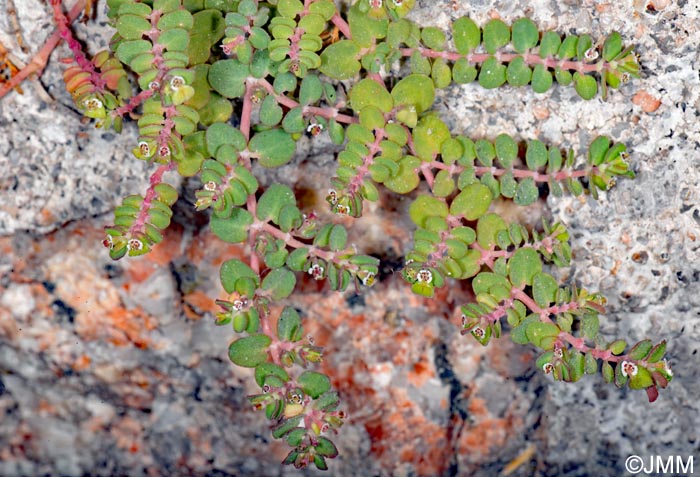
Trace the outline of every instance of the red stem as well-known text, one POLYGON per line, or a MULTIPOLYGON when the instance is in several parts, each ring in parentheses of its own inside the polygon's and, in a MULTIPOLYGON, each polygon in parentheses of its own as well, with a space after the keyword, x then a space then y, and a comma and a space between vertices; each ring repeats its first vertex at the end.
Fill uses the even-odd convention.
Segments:
MULTIPOLYGON (((24 81, 30 75, 35 73, 39 75, 46 65, 48 58, 61 40, 61 36, 59 31, 55 31, 46 41, 40 50, 24 68, 6 82, 0 85, 0 99, 24 81)), ((85 7, 86 0, 77 0, 67 15, 70 24, 81 14, 85 7)))

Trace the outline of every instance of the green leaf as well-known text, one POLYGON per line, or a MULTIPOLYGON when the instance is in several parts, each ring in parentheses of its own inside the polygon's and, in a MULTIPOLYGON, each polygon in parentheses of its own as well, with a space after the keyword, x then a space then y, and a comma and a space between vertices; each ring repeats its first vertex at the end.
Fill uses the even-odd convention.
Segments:
POLYGON ((595 357, 590 353, 585 353, 585 374, 596 374, 598 370, 598 363, 595 357))
POLYGON ((495 149, 495 153, 499 161, 504 168, 510 168, 514 161, 518 155, 518 145, 513 138, 506 134, 501 134, 496 139, 494 143, 495 149))
POLYGON ((389 112, 393 107, 394 103, 391 95, 384 86, 371 79, 364 79, 359 82, 350 90, 349 97, 351 108, 356 111, 360 111, 366 106, 372 105, 375 106, 385 113, 389 112))
POLYGON ((212 88, 226 98, 237 98, 242 96, 245 91, 245 80, 249 73, 249 69, 248 65, 242 64, 238 61, 233 59, 220 60, 212 64, 209 70, 208 79, 212 88))
POLYGON ((650 339, 646 339, 639 342, 629 350, 627 354, 631 360, 639 360, 644 359, 648 355, 652 348, 652 343, 650 339))
POLYGON ((350 79, 360 71, 361 65, 357 58, 359 54, 359 48, 357 44, 349 40, 342 40, 329 46, 322 52, 321 57, 322 63, 320 69, 321 72, 332 78, 340 80, 350 79))
POLYGON ((573 76, 575 84, 575 89, 581 98, 585 100, 589 100, 593 98, 597 94, 598 85, 596 80, 593 76, 582 74, 575 72, 573 76))
POLYGON ((123 64, 130 64, 134 58, 140 55, 151 52, 153 46, 150 41, 138 39, 140 40, 124 41, 119 44, 116 50, 116 56, 123 64))
POLYGON ((544 93, 550 89, 552 85, 553 81, 552 75, 544 65, 539 64, 534 67, 531 80, 531 85, 534 92, 539 93, 544 93))
POLYGON ((239 130, 226 123, 214 123, 209 126, 206 131, 206 143, 207 149, 211 155, 215 155, 220 146, 227 144, 234 146, 234 148, 240 151, 245 148, 245 138, 239 130))
POLYGON ((602 372, 605 382, 610 383, 612 383, 614 379, 614 370, 610 363, 606 361, 604 361, 602 365, 602 372))
POLYGON ((444 59, 438 58, 433 61, 431 72, 431 76, 436 88, 443 89, 450 85, 451 81, 452 81, 451 70, 444 59))
POLYGON ((472 287, 475 295, 477 295, 489 292, 492 288, 497 287, 505 289, 509 291, 512 286, 506 277, 502 275, 490 272, 481 272, 472 279, 472 287))
POLYGON ((151 26, 149 21, 140 16, 129 14, 124 15, 120 15, 116 25, 117 31, 121 37, 122 37, 126 40, 140 40, 144 33, 150 30, 151 26))
POLYGON ((453 79, 456 83, 465 84, 469 83, 475 80, 477 76, 478 72, 475 66, 471 65, 466 58, 460 58, 454 63, 452 71, 452 75, 453 79))
POLYGON ((317 102, 321 97, 323 93, 323 87, 318 75, 313 74, 309 74, 302 79, 300 87, 299 98, 299 103, 303 106, 317 102))
POLYGON ((558 285, 555 279, 550 275, 546 273, 537 273, 533 279, 533 287, 532 294, 535 301, 540 308, 545 308, 555 301, 556 293, 558 289, 558 285))
POLYGON ((283 115, 283 111, 274 96, 268 94, 263 101, 260 108, 259 115, 261 123, 267 126, 276 126, 282 119, 283 115))
POLYGON ((588 338, 592 340, 595 339, 598 334, 599 328, 599 319, 598 314, 594 312, 590 312, 585 314, 581 319, 581 329, 583 336, 588 338))
POLYGON ((480 218, 487 212, 492 200, 492 195, 490 189, 484 185, 479 183, 475 183, 465 187, 453 200, 450 206, 450 215, 462 216, 468 220, 475 220, 480 218))
POLYGON ((535 321, 527 325, 526 331, 527 339, 534 345, 543 349, 551 349, 560 331, 560 330, 554 323, 546 323, 538 321, 535 321))
POLYGON ((583 354, 577 351, 572 351, 570 357, 568 361, 570 372, 570 382, 576 382, 583 376, 585 372, 585 359, 583 354))
POLYGON ((443 143, 451 137, 450 131, 443 121, 436 115, 431 114, 422 118, 413 130, 413 136, 414 148, 417 156, 425 161, 432 161, 440 152, 443 143))
POLYGON ((414 105, 418 114, 429 109, 433 104, 435 97, 435 90, 434 85, 431 79, 425 75, 411 74, 397 83, 391 91, 395 106, 408 105, 414 105))
POLYGON ((648 363, 655 363, 660 361, 664 356, 666 349, 666 341, 662 341, 662 342, 652 348, 647 359, 648 363))
POLYGON ((290 378, 286 370, 280 366, 269 362, 265 362, 255 367, 255 379, 257 384, 262 387, 265 383, 265 379, 270 376, 274 376, 278 378, 283 382, 287 382, 290 378))
POLYGON ((423 43, 427 48, 438 51, 442 51, 444 49, 444 45, 446 41, 446 36, 444 32, 440 29, 435 27, 424 27, 421 32, 421 39, 423 43))
POLYGON ((553 57, 557 55, 561 44, 561 39, 558 33, 552 31, 548 31, 543 34, 540 41, 539 52, 540 57, 545 58, 549 57, 553 57))
POLYGON ((335 445, 328 439, 324 437, 320 436, 317 439, 316 451, 318 455, 330 458, 334 458, 338 456, 338 451, 335 445))
POLYGON ((496 19, 492 19, 483 27, 483 43, 487 52, 494 55, 498 49, 507 44, 510 40, 510 29, 503 21, 496 19))
POLYGON ((519 56, 509 63, 506 73, 506 78, 508 83, 513 86, 518 87, 528 85, 532 76, 532 71, 525 61, 523 57, 519 56))
POLYGON ((489 248, 497 243, 497 235, 502 230, 507 230, 507 225, 503 219, 498 215, 494 213, 489 213, 479 218, 477 225, 477 242, 484 248, 489 248))
POLYGON ((271 271, 263 280, 261 286, 261 290, 268 292, 273 300, 280 300, 290 296, 296 284, 296 275, 287 268, 279 268, 271 271))
POLYGON ((245 278, 249 278, 253 280, 255 284, 259 284, 259 277, 248 265, 237 259, 230 259, 223 263, 220 270, 220 278, 223 288, 228 293, 233 293, 236 289, 236 282, 240 279, 245 278))
POLYGON ((384 182, 384 185, 391 190, 400 194, 406 194, 416 188, 421 180, 415 170, 421 163, 420 159, 412 156, 406 156, 399 161, 399 170, 397 174, 384 182))
POLYGON ((300 13, 304 10, 304 6, 300 0, 279 0, 278 5, 278 12, 283 16, 289 18, 294 18, 300 13))
POLYGON ((435 216, 445 218, 448 214, 448 209, 446 204, 442 201, 434 197, 427 195, 421 195, 409 206, 409 214, 413 222, 420 227, 425 227, 425 222, 428 217, 435 216))
POLYGON ((537 27, 533 21, 527 18, 520 18, 513 23, 512 28, 512 43, 515 50, 519 53, 525 53, 530 49, 537 45, 539 38, 539 32, 537 27))
POLYGON ((533 323, 538 322, 539 315, 532 313, 525 318, 517 325, 511 330, 511 338, 514 343, 521 344, 527 344, 529 340, 527 333, 528 327, 533 323))
POLYGON ((304 371, 297 380, 299 386, 305 394, 315 399, 330 390, 330 380, 326 375, 312 371, 304 371))
POLYGON ((546 146, 539 140, 528 141, 526 153, 526 162, 529 169, 534 171, 546 165, 548 160, 548 152, 546 146))
POLYGON ((621 35, 617 32, 612 32, 606 39, 604 43, 603 48, 602 55, 604 60, 608 62, 612 61, 619 55, 622 50, 622 40, 621 35))
POLYGON ((192 14, 186 10, 176 10, 161 16, 157 23, 157 28, 160 30, 166 30, 178 28, 188 30, 193 27, 194 20, 192 14))
POLYGON ((288 186, 274 183, 262 195, 258 201, 257 205, 256 214, 259 220, 264 221, 272 221, 276 223, 279 221, 280 210, 287 205, 296 205, 296 200, 293 192, 288 186))
POLYGON ((483 139, 478 139, 475 144, 475 150, 477 159, 481 165, 487 167, 491 167, 494 159, 496 155, 494 147, 492 143, 488 141, 483 139))
POLYGON ((645 389, 649 387, 654 385, 652 377, 649 371, 645 368, 639 366, 638 369, 637 374, 629 378, 629 385, 631 389, 645 389))
POLYGON ((603 163, 605 156, 610 147, 610 139, 606 136, 599 136, 590 144, 588 154, 588 163, 594 166, 597 166, 603 163))
POLYGON ((479 84, 486 89, 494 89, 504 84, 506 80, 506 67, 498 61, 495 57, 491 56, 482 64, 478 79, 479 84))
POLYGON ((458 52, 463 55, 470 53, 473 50, 481 43, 481 31, 474 21, 467 17, 462 17, 452 22, 452 31, 454 44, 458 52))
POLYGON ((334 224, 330 232, 328 241, 330 250, 335 251, 339 251, 344 249, 347 243, 347 231, 344 226, 338 224, 334 224))
POLYGON ((287 306, 282 311, 277 323, 277 334, 279 339, 283 341, 288 341, 295 342, 300 341, 303 337, 303 327, 298 313, 294 308, 287 306))
POLYGON ((614 355, 619 355, 623 353, 627 345, 627 343, 623 340, 616 340, 608 345, 607 349, 611 351, 614 355))
POLYGON ((267 349, 271 343, 271 338, 262 334, 258 334, 242 338, 233 342, 229 347, 229 357, 232 362, 243 367, 253 368, 267 361, 268 357, 267 349))
POLYGON ((229 243, 239 243, 243 242, 247 239, 250 226, 253 222, 253 216, 246 210, 238 208, 234 208, 230 217, 224 218, 213 215, 210 221, 210 227, 213 233, 222 240, 229 243))
POLYGON ((195 65, 204 63, 208 61, 212 46, 216 43, 223 37, 225 30, 225 23, 223 15, 221 11, 213 9, 208 9, 196 12, 193 16, 194 23, 190 31, 190 39, 187 50, 190 65, 195 65))
POLYGON ((519 182, 514 198, 515 204, 523 206, 529 205, 535 202, 539 196, 539 192, 533 178, 527 177, 519 182))
POLYGON ((433 193, 436 197, 446 197, 452 194, 455 188, 455 182, 448 170, 441 170, 436 174, 432 189, 433 193))
POLYGON ((508 274, 511 282, 517 287, 521 287, 524 285, 532 285, 535 276, 542 271, 542 261, 538 252, 531 248, 522 248, 515 251, 508 261, 508 274))
POLYGON ((289 162, 293 157, 295 150, 295 143, 290 134, 280 129, 273 129, 260 132, 254 135, 249 144, 249 149, 253 152, 259 154, 258 161, 261 166, 269 168, 279 167, 289 162))

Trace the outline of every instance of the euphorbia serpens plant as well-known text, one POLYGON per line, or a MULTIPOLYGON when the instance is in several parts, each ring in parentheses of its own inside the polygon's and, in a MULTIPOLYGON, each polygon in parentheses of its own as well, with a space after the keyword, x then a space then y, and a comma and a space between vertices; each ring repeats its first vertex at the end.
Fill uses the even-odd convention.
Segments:
POLYGON ((537 93, 571 85, 584 100, 607 95, 639 73, 637 57, 616 32, 603 39, 541 31, 526 17, 509 25, 496 18, 480 26, 466 16, 453 22, 449 33, 433 27, 422 27, 405 18, 414 0, 361 0, 341 12, 331 0, 106 0, 114 33, 108 49, 88 59, 73 38, 60 1, 53 0, 56 23, 74 53, 75 63, 65 71, 65 81, 78 107, 101 127, 120 130, 124 118, 136 118, 140 136, 131 146, 135 157, 153 164, 149 187, 143 195, 129 195, 115 211, 114 225, 107 227, 104 244, 114 259, 145 254, 161 241, 179 192, 163 180, 167 171, 198 177, 202 184, 193 207, 210 213, 210 229, 224 242, 245 244, 249 257, 224 261, 219 278, 227 295, 216 299, 222 310, 214 317, 218 325, 229 325, 238 336, 227 350, 233 364, 254 369, 260 392, 248 398, 272 423, 272 437, 285 440, 291 449, 283 463, 327 469, 327 460, 339 454, 332 440, 346 416, 327 376, 313 369, 324 354, 305 334, 299 313, 287 305, 274 317, 272 304, 293 294, 299 274, 307 274, 336 291, 371 286, 377 279, 379 260, 348 244, 345 225, 324 223, 297 201, 293 189, 280 183, 261 188, 252 165, 275 169, 292 161, 297 140, 303 135, 327 135, 338 147, 336 170, 328 180, 327 204, 339 216, 360 217, 365 201, 378 201, 381 187, 412 199, 408 214, 417 228, 401 274, 414 293, 431 298, 437 288, 469 282, 477 301, 462 306, 462 332, 484 345, 501 336, 504 319, 508 324, 512 341, 541 349, 536 367, 558 380, 576 382, 585 374, 602 373, 604 381, 646 391, 652 402, 673 377, 664 356, 666 344, 644 340, 633 345, 599 335, 599 318, 606 300, 599 294, 559 283, 546 269, 568 265, 571 258, 567 229, 559 222, 532 229, 506 220, 490 207, 496 199, 509 199, 515 208, 536 202, 545 183, 551 194, 592 195, 612 189, 617 179, 633 177, 626 148, 607 137, 596 137, 584 155, 533 139, 520 141, 505 133, 490 139, 454 135, 432 108, 436 89, 476 81, 485 88, 530 86, 537 93))

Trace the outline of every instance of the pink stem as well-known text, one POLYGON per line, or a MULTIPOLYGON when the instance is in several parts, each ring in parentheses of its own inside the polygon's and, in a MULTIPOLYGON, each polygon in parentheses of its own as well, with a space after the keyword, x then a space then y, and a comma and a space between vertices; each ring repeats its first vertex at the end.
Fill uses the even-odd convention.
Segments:
MULTIPOLYGON (((0 85, 0 98, 4 97, 7 93, 20 84, 28 77, 32 74, 40 74, 45 67, 49 57, 52 52, 61 40, 61 36, 59 31, 55 31, 48 39, 39 51, 24 68, 6 82, 0 85)), ((68 15, 68 22, 71 23, 81 14, 85 7, 85 0, 77 0, 71 9, 68 15)))

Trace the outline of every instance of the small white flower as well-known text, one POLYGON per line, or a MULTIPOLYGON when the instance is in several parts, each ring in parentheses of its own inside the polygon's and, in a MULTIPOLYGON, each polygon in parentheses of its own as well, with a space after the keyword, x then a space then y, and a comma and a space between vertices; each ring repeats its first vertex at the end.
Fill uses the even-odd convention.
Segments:
POLYGON ((636 376, 638 369, 637 365, 632 362, 628 361, 622 361, 621 365, 620 363, 621 368, 621 372, 623 376, 627 377, 628 376, 636 376))
POLYGON ((550 374, 553 372, 554 368, 554 367, 551 362, 550 364, 549 362, 543 365, 543 370, 545 374, 550 374))
POLYGON ((103 102, 98 99, 93 97, 93 98, 86 99, 84 103, 86 109, 91 111, 101 109, 103 106, 103 102))
POLYGON ((170 153, 170 149, 167 145, 165 146, 161 146, 158 151, 158 153, 160 157, 169 157, 171 152, 170 153))
POLYGON ((379 8, 382 6, 383 2, 382 0, 369 0, 370 7, 375 8, 379 8))
POLYGON ((432 273, 430 270, 426 269, 420 269, 417 274, 415 279, 419 282, 431 283, 433 278, 432 273))
POLYGON ((325 271, 324 267, 323 267, 318 264, 313 264, 308 270, 308 274, 312 276, 315 280, 322 280, 324 277, 324 271, 325 271))
POLYGON ((476 326, 471 332, 475 337, 479 339, 483 339, 485 335, 485 330, 480 327, 476 326))
POLYGON ((217 187, 217 185, 214 181, 210 181, 205 184, 204 185, 204 189, 208 191, 215 191, 217 187))
POLYGON ((143 247, 143 242, 140 240, 135 238, 131 238, 127 243, 127 250, 141 250, 143 247))
POLYGON ((584 54, 585 59, 589 61, 593 61, 597 59, 599 55, 597 48, 593 47, 587 50, 584 54))
POLYGON ((316 136, 322 132, 324 128, 325 127, 321 124, 317 123, 310 123, 307 127, 307 132, 309 132, 312 136, 316 136))
POLYGON ((138 147, 140 152, 143 156, 150 156, 150 147, 148 143, 144 141, 142 141, 138 143, 138 147))
POLYGON ((561 359, 563 356, 563 351, 561 347, 555 347, 553 351, 554 358, 555 357, 561 359))
POLYGON ((240 311, 245 307, 247 303, 247 299, 246 298, 242 298, 233 301, 233 305, 232 306, 233 310, 238 311, 240 311))
POLYGON ((160 84, 159 82, 154 80, 154 81, 149 82, 148 87, 150 90, 154 91, 158 91, 160 88, 160 84))
POLYGON ((185 79, 180 76, 175 76, 171 78, 170 83, 170 87, 175 91, 177 91, 180 87, 185 85, 185 79))

